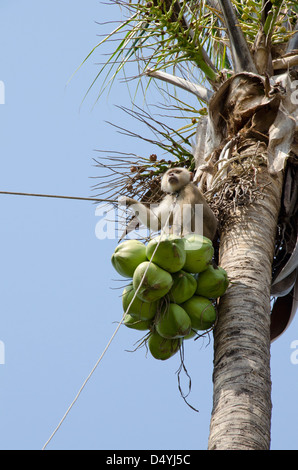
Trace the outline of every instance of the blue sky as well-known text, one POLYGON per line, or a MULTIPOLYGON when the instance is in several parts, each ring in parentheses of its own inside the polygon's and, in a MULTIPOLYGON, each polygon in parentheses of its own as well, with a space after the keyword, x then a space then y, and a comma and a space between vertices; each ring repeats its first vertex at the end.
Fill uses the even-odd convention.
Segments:
MULTIPOLYGON (((109 340, 122 313, 119 285, 123 285, 109 261, 118 241, 112 240, 98 240, 95 235, 96 222, 95 206, 89 202, 10 196, 1 195, 0 256, 0 340, 5 347, 5 364, 0 366, 0 449, 41 449, 62 417, 109 340)), ((5 104, 0 106, 1 131, 0 148, 0 191, 15 191, 92 197, 92 177, 100 175, 92 160, 96 156, 95 149, 119 150, 147 155, 156 151, 149 144, 123 137, 104 121, 127 126, 126 117, 115 108, 115 103, 130 106, 130 98, 125 84, 120 82, 93 107, 97 95, 93 91, 81 107, 81 102, 98 69, 96 63, 103 60, 99 53, 108 52, 103 48, 92 57, 67 85, 68 79, 98 40, 97 35, 109 30, 95 23, 115 19, 119 10, 92 0, 77 3, 69 0, 38 1, 2 0, 0 8, 0 79, 5 83, 5 104)), ((192 391, 188 401, 200 411, 194 413, 180 397, 177 384, 178 355, 163 363, 146 356, 144 349, 131 353, 140 334, 124 327, 119 331, 106 355, 47 449, 206 449, 212 403, 212 343, 188 341, 185 350, 186 366, 192 378, 192 391)), ((296 318, 285 334, 272 345, 273 418, 272 427, 272 449, 297 449, 297 418, 298 366, 291 362, 291 343, 298 339, 296 318)))

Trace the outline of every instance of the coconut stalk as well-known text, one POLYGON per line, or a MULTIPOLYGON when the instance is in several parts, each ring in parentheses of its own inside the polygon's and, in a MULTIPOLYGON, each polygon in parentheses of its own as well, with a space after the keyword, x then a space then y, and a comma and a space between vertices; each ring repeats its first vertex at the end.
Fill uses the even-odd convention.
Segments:
POLYGON ((269 176, 266 170, 258 175, 259 186, 265 186, 263 196, 250 206, 239 208, 228 217, 221 234, 219 265, 225 269, 231 282, 226 294, 221 298, 218 308, 218 320, 214 330, 214 367, 213 378, 214 386, 213 405, 208 450, 268 450, 270 445, 271 401, 270 357, 270 289, 277 220, 279 211, 282 187, 282 174, 275 177, 269 176))
MULTIPOLYGON (((218 316, 214 331, 214 396, 208 449, 213 450, 268 450, 270 445, 271 402, 270 353, 270 300, 272 281, 277 283, 274 295, 282 297, 286 291, 292 299, 286 309, 277 309, 282 317, 295 313, 292 276, 297 268, 297 249, 293 249, 297 236, 297 192, 292 188, 297 174, 297 139, 296 125, 298 118, 297 104, 290 100, 295 78, 297 35, 297 2, 254 2, 250 4, 228 0, 193 2, 170 0, 137 1, 114 0, 129 9, 130 18, 123 24, 125 35, 112 56, 116 61, 106 63, 112 67, 103 83, 113 83, 116 75, 133 55, 136 59, 139 69, 139 81, 146 75, 150 78, 148 85, 154 80, 181 88, 196 96, 208 106, 192 123, 196 125, 196 130, 186 125, 177 131, 162 123, 158 132, 157 122, 134 106, 133 114, 155 134, 155 140, 142 139, 153 143, 168 156, 161 160, 152 154, 148 160, 138 158, 128 174, 121 168, 120 179, 113 183, 113 191, 157 204, 161 196, 158 190, 161 174, 170 167, 179 165, 195 171, 194 180, 205 195, 219 220, 218 238, 215 242, 217 263, 227 271, 230 282, 228 290, 218 303, 218 316), (283 266, 287 270, 287 279, 281 278, 283 266), (194 135, 195 141, 190 154, 189 143, 194 135), (286 285, 279 286, 279 281, 286 281, 286 285)), ((181 105, 175 94, 176 110, 181 105)), ((133 132, 128 132, 132 137, 141 137, 133 132)), ((183 105, 181 111, 188 109, 183 105)))

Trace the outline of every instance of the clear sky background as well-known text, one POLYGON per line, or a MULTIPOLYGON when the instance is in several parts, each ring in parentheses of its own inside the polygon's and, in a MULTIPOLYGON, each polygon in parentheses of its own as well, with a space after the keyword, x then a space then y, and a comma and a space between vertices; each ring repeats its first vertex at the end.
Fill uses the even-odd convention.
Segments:
MULTIPOLYGON (((95 235, 96 224, 95 205, 89 202, 9 196, 0 195, 0 340, 5 344, 5 364, 0 366, 0 446, 2 450, 41 449, 62 417, 109 340, 122 314, 120 286, 125 284, 111 266, 110 259, 117 244, 116 240, 98 240, 95 235)), ((157 150, 144 142, 123 137, 105 120, 128 127, 127 117, 115 108, 115 104, 131 105, 126 85, 120 82, 92 108, 97 94, 93 92, 80 108, 84 95, 98 70, 97 63, 103 61, 100 53, 108 52, 104 47, 90 59, 67 86, 68 79, 99 39, 98 35, 113 29, 113 25, 103 27, 96 23, 121 17, 118 9, 92 0, 78 1, 64 0, 2 0, 0 7, 0 78, 5 84, 5 104, 0 106, 0 190, 92 197, 93 177, 101 174, 93 165, 96 149, 132 152, 147 156, 157 150)), ((185 350, 185 363, 192 380, 192 388, 189 401, 200 413, 193 412, 180 397, 177 384, 178 355, 165 362, 157 361, 145 353, 145 349, 130 353, 141 334, 122 326, 106 355, 47 449, 206 449, 212 403, 212 373, 213 343, 188 341, 185 350)), ((298 339, 297 317, 285 334, 272 345, 273 416, 272 427, 272 449, 297 449, 298 393, 298 366, 291 362, 291 343, 298 339)), ((130 126, 141 132, 134 120, 130 126)))

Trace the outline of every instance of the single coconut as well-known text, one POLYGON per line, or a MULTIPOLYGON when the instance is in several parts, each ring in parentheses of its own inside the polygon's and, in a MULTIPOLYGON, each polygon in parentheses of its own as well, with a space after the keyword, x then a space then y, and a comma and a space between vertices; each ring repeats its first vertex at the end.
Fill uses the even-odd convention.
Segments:
POLYGON ((207 269, 211 262, 214 252, 213 244, 211 240, 201 235, 191 234, 185 236, 184 241, 184 246, 186 254, 186 260, 182 270, 192 273, 199 273, 207 269))
POLYGON ((198 275, 197 281, 197 285, 196 294, 207 297, 213 299, 220 297, 224 294, 229 284, 229 282, 226 271, 220 267, 213 267, 211 264, 206 270, 198 275))
POLYGON ((157 331, 159 335, 167 339, 172 339, 181 338, 185 336, 190 333, 191 329, 191 321, 185 310, 177 304, 171 303, 167 306, 165 311, 160 316, 158 320, 155 325, 157 331))
POLYGON ((194 295, 193 297, 185 302, 181 306, 187 313, 191 320, 191 324, 193 329, 198 330, 205 330, 210 328, 214 324, 216 317, 216 311, 211 301, 205 297, 199 296, 194 295))
POLYGON ((152 355, 155 359, 162 360, 166 360, 168 359, 178 352, 182 343, 182 338, 174 339, 166 339, 160 336, 157 332, 150 333, 147 343, 150 351, 152 355))
POLYGON ((157 310, 158 302, 150 302, 152 303, 145 302, 136 296, 135 297, 131 305, 130 304, 135 294, 135 292, 132 283, 124 288, 122 296, 122 301, 123 311, 129 314, 139 320, 151 320, 155 315, 157 310), (129 310, 127 310, 129 306, 129 310))
POLYGON ((164 237, 158 236, 149 241, 146 250, 147 259, 151 260, 160 267, 171 273, 174 273, 181 270, 185 262, 186 256, 184 249, 184 241, 180 238, 168 237, 164 237))
POLYGON ((166 271, 155 264, 149 261, 145 261, 138 266, 135 271, 133 277, 133 287, 137 292, 137 296, 142 300, 146 302, 153 302, 160 299, 168 293, 172 286, 173 282, 171 274, 166 271), (137 291, 138 287, 140 289, 137 291))
POLYGON ((172 287, 169 293, 170 299, 173 303, 179 304, 183 303, 194 295, 197 288, 197 281, 193 275, 182 270, 177 273, 173 273, 172 276, 174 282, 172 287))
POLYGON ((124 277, 128 278, 132 278, 135 270, 138 265, 143 262, 147 260, 146 253, 146 246, 141 242, 137 240, 127 240, 118 245, 115 250, 111 258, 112 265, 117 272, 124 277))
POLYGON ((152 322, 151 320, 141 320, 136 318, 129 314, 126 314, 123 321, 124 325, 130 328, 143 331, 146 330, 150 329, 150 326, 152 322))

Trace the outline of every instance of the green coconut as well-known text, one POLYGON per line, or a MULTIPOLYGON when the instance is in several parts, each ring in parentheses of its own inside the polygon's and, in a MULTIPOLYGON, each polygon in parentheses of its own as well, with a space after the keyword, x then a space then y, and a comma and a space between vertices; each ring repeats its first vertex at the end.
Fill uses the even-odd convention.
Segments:
POLYGON ((135 270, 138 265, 143 262, 147 260, 146 253, 146 246, 141 242, 137 240, 126 240, 117 246, 111 258, 112 265, 117 272, 124 277, 128 278, 132 278, 135 270))
POLYGON ((181 338, 185 336, 190 333, 191 329, 191 322, 190 318, 187 314, 183 308, 176 304, 170 303, 166 309, 167 310, 163 313, 155 324, 156 330, 161 337, 168 339, 172 339, 181 338))
POLYGON ((194 295, 197 288, 197 281, 193 275, 182 270, 177 273, 172 274, 173 280, 174 282, 169 294, 171 302, 178 304, 180 304, 184 302, 190 298, 194 295))
POLYGON ((122 301, 123 311, 128 313, 132 316, 139 320, 152 320, 155 315, 157 310, 158 302, 150 302, 152 303, 145 302, 136 296, 133 301, 131 305, 130 304, 135 294, 135 290, 131 284, 124 288, 122 296, 122 301), (129 310, 127 310, 129 306, 129 310))
POLYGON ((124 325, 130 328, 143 331, 149 329, 152 322, 151 320, 141 320, 136 318, 129 314, 126 314, 123 321, 124 325))
POLYGON ((171 273, 174 273, 181 270, 185 262, 186 256, 184 249, 184 241, 180 238, 168 237, 164 237, 158 236, 149 241, 146 250, 147 259, 151 260, 160 267, 171 273), (154 252, 156 248, 156 252, 154 252))
POLYGON ((135 271, 133 277, 133 286, 136 291, 140 285, 140 287, 137 293, 138 297, 145 302, 153 302, 160 299, 168 293, 172 286, 173 282, 171 274, 166 271, 155 264, 149 261, 145 261, 138 266, 135 271))
POLYGON ((201 235, 194 234, 190 234, 185 236, 184 241, 184 246, 186 254, 186 260, 182 270, 192 273, 198 273, 202 272, 207 269, 211 262, 214 252, 213 244, 211 240, 201 235))
POLYGON ((214 323, 216 319, 216 311, 211 301, 205 297, 201 296, 194 295, 193 297, 181 305, 181 306, 187 313, 191 320, 191 324, 193 329, 198 330, 205 330, 210 328, 214 323))
POLYGON ((226 271, 220 267, 213 267, 211 264, 206 270, 198 275, 197 281, 197 285, 196 294, 207 297, 211 299, 220 297, 224 294, 229 284, 229 282, 226 271))
POLYGON ((157 332, 150 333, 147 343, 150 351, 152 355, 155 359, 162 360, 167 360, 179 351, 182 342, 182 338, 174 339, 166 339, 160 336, 157 332))

